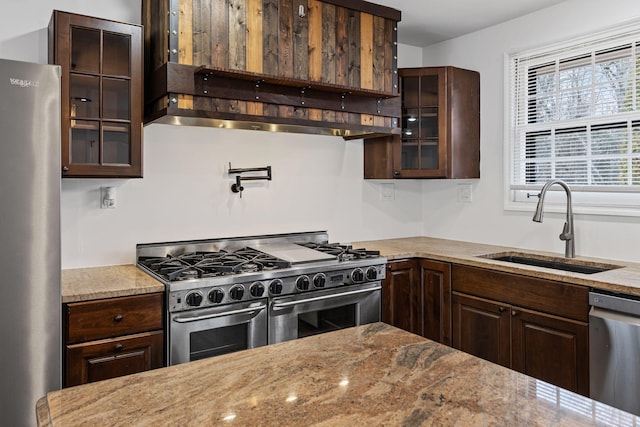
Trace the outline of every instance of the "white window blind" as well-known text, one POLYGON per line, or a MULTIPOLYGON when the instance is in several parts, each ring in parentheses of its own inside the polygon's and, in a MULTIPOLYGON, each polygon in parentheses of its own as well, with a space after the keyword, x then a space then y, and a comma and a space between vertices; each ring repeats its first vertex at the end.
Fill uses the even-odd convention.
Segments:
MULTIPOLYGON (((506 55, 506 71, 508 96, 507 127, 509 183, 507 190, 511 201, 524 200, 524 194, 540 189, 545 182, 555 178, 565 180, 576 192, 619 193, 609 198, 595 197, 597 203, 640 207, 639 194, 620 196, 620 193, 640 192, 640 20, 617 28, 555 45, 506 55)), ((590 197, 577 198, 588 204, 590 197)))

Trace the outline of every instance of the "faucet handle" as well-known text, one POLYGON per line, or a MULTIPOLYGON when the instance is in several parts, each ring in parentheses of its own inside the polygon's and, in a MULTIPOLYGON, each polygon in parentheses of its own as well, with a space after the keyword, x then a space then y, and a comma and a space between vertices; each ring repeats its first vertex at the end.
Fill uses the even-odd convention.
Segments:
POLYGON ((573 239, 573 233, 570 232, 569 225, 567 222, 565 222, 562 233, 559 236, 560 240, 565 241, 573 239))

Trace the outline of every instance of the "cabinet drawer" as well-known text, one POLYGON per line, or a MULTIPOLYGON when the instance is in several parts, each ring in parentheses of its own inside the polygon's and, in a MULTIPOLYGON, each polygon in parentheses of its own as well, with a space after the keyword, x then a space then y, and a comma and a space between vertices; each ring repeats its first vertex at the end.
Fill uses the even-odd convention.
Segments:
POLYGON ((142 295, 67 304, 65 313, 66 319, 66 343, 74 343, 113 337, 161 329, 163 325, 162 293, 142 295))
POLYGON ((162 367, 163 363, 163 331, 155 331, 145 333, 79 344, 70 345, 66 346, 66 354, 67 366, 65 380, 66 387, 122 376, 162 367))
POLYGON ((452 269, 452 290, 481 297, 504 302, 514 305, 586 322, 588 318, 588 288, 583 286, 501 272, 480 268, 458 265, 454 265, 452 269))

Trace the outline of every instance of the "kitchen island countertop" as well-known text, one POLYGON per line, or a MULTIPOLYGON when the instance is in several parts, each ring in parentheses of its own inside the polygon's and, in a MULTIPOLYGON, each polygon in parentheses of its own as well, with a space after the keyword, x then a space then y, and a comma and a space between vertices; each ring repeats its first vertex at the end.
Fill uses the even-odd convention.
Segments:
POLYGON ((51 392, 39 401, 37 409, 38 425, 51 427, 85 425, 97 426, 166 425, 194 426, 213 425, 245 426, 304 425, 340 426, 347 425, 479 425, 542 426, 555 425, 574 426, 597 425, 639 425, 640 418, 505 368, 382 323, 376 323, 306 338, 51 392))

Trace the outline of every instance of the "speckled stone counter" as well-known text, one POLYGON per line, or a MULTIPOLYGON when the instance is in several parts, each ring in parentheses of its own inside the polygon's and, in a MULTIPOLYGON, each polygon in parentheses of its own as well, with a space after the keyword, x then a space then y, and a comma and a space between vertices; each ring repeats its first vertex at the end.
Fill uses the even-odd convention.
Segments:
POLYGON ((382 255, 391 260, 409 258, 425 258, 467 265, 547 279, 582 285, 605 290, 640 295, 640 264, 615 260, 584 257, 577 256, 575 260, 582 263, 595 266, 606 265, 614 265, 624 267, 593 274, 584 274, 505 262, 479 257, 483 255, 501 253, 517 252, 564 259, 562 254, 528 250, 520 248, 507 247, 426 237, 411 237, 394 239, 354 242, 353 247, 380 251, 382 255))
POLYGON ((164 292, 164 285, 160 282, 138 268, 134 265, 118 265, 113 266, 86 268, 62 270, 62 280, 61 291, 63 303, 83 301, 158 292, 164 292))
POLYGON ((38 426, 210 426, 214 425, 245 426, 308 426, 398 425, 541 426, 582 426, 603 423, 611 425, 640 425, 639 418, 467 354, 384 324, 377 323, 288 342, 52 392, 38 402, 38 426))
MULTIPOLYGON (((614 260, 583 257, 576 257, 578 261, 593 265, 612 264, 624 267, 594 274, 583 274, 510 263, 478 257, 482 255, 509 252, 521 252, 562 258, 561 254, 527 250, 521 248, 517 248, 425 237, 411 237, 405 238, 354 242, 352 246, 374 250, 378 250, 390 260, 408 258, 425 258, 491 269, 542 278, 567 282, 607 290, 640 295, 640 264, 614 260)), ((164 285, 133 265, 113 266, 62 270, 62 302, 71 302, 157 292, 164 292, 164 285)))

